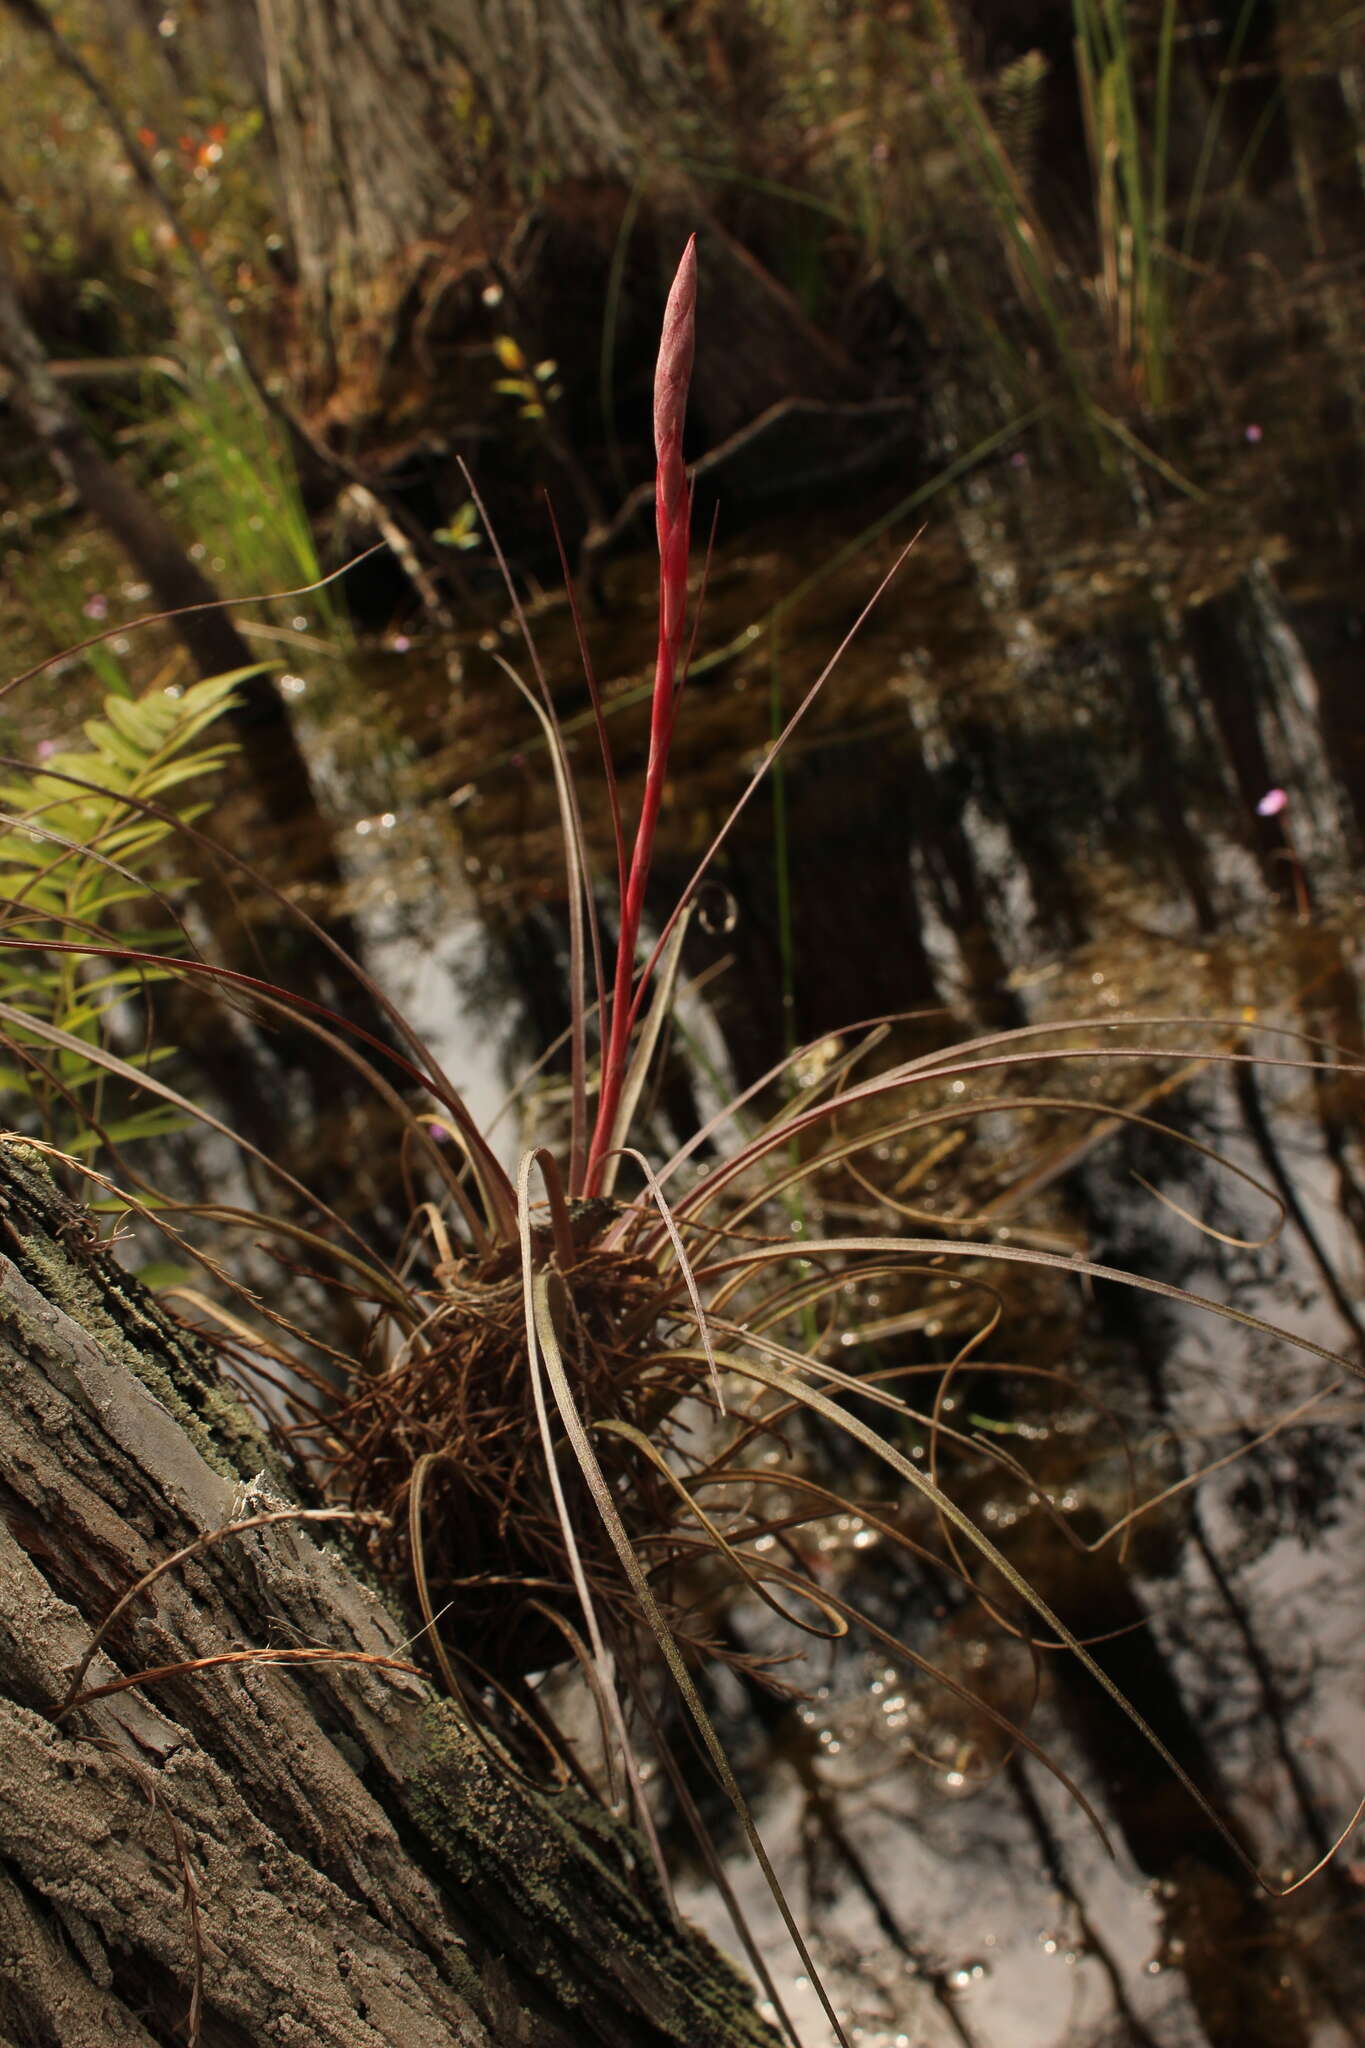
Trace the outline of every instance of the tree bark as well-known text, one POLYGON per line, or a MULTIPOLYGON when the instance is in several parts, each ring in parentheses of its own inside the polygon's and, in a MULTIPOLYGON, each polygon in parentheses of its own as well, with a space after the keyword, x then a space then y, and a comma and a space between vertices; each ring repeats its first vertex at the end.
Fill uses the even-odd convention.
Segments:
POLYGON ((450 230, 468 203, 478 164, 496 159, 501 177, 517 191, 572 175, 615 175, 629 181, 655 146, 658 121, 688 95, 684 73, 639 0, 255 0, 266 63, 268 104, 300 276, 316 319, 331 336, 379 277, 413 244, 450 230))
MULTIPOLYGON (((195 1944, 185 1890, 197 1900, 203 2048, 501 2048, 501 2044, 771 2048, 773 2040, 732 1968, 695 1933, 671 1922, 639 1843, 622 1825, 577 1793, 542 1798, 510 1774, 418 1676, 351 1662, 290 1667, 243 1664, 140 1684, 61 1714, 72 1676, 113 1603, 158 1561, 227 1523, 289 1506, 283 1471, 202 1349, 111 1257, 30 1147, 0 1143, 0 2037, 22 2048, 145 2048, 184 2040, 195 1944)), ((408 1660, 398 1623, 306 1522, 286 1521, 225 1538, 167 1571, 127 1607, 83 1676, 83 1687, 253 1644, 302 1644, 408 1660)))

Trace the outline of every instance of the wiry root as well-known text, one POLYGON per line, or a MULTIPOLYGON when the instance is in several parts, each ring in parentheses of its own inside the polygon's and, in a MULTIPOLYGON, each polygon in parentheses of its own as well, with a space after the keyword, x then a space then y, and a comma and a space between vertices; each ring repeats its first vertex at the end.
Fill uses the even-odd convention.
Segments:
MULTIPOLYGON (((393 1361, 360 1379, 350 1401, 327 1419, 335 1463, 331 1483, 355 1508, 376 1511, 383 1519, 370 1540, 373 1563, 386 1581, 414 1588, 418 1578, 412 1547, 418 1542, 425 1603, 442 1616, 441 1634, 455 1650, 492 1675, 506 1677, 563 1661, 567 1643, 543 1609, 579 1619, 550 1483, 529 1366, 520 1272, 514 1251, 499 1249, 483 1258, 462 1257, 439 1270, 436 1303, 419 1336, 393 1361), (420 1512, 412 1514, 414 1474, 421 1470, 420 1512)), ((673 1292, 651 1261, 589 1245, 564 1271, 554 1268, 556 1315, 580 1413, 597 1434, 599 1454, 629 1527, 645 1541, 671 1521, 675 1503, 653 1466, 622 1437, 599 1429, 606 1420, 629 1424, 659 1442, 695 1374, 663 1365, 658 1332, 673 1292)), ((587 1571, 605 1612, 632 1626, 634 1604, 604 1536, 566 1443, 556 1459, 587 1571)))

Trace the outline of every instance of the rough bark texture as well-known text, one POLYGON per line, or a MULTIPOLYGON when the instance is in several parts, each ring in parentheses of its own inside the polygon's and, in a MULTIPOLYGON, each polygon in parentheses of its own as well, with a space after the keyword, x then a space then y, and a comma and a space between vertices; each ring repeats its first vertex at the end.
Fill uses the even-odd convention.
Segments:
POLYGON ((269 112, 300 280, 311 310, 328 333, 361 292, 405 247, 451 223, 460 206, 454 52, 438 32, 430 8, 386 0, 257 0, 269 112))
POLYGON ((499 160, 515 182, 609 172, 633 177, 661 107, 677 107, 687 93, 681 71, 639 0, 327 0, 256 0, 266 62, 269 108, 301 277, 317 317, 340 314, 413 243, 448 230, 463 209, 473 166, 494 140, 499 160))
MULTIPOLYGON (((184 2040, 193 1953, 183 1885, 187 1867, 197 1895, 202 1936, 204 2048, 489 2048, 505 2043, 761 2048, 772 2040, 728 1965, 695 1934, 672 1925, 634 1838, 583 1798, 540 1798, 509 1776, 419 1678, 346 1663, 296 1670, 243 1665, 134 1687, 57 1719, 73 1670, 114 1601, 167 1554, 228 1522, 286 1504, 286 1480, 199 1348, 110 1257, 28 1147, 0 1142, 0 2038, 25 2048, 142 2048, 184 2040)), ((305 1525, 286 1523, 224 1540, 166 1573, 129 1608, 86 1674, 85 1686, 245 1645, 305 1644, 404 1657, 400 1630, 381 1603, 305 1525)))

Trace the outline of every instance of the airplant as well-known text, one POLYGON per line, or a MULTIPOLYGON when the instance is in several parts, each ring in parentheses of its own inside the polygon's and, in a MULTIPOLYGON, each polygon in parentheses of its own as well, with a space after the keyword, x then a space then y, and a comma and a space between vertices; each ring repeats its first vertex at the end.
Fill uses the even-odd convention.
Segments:
MULTIPOLYGON (((654 1839, 636 1751, 641 1729, 690 1811, 684 1776, 659 1733, 658 1669, 672 1675, 713 1773, 733 1803, 808 1968, 811 1963, 703 1700, 706 1667, 727 1662, 773 1690, 800 1691, 801 1667, 749 1649, 722 1621, 734 1599, 765 1608, 799 1646, 861 1627, 886 1651, 939 1681, 1069 1784, 1022 1728, 856 1607, 813 1557, 812 1530, 849 1505, 802 1448, 804 1430, 836 1431, 882 1474, 887 1504, 857 1510, 884 1544, 925 1560, 1031 1648, 1069 1648, 1205 1804, 1093 1657, 939 1482, 941 1447, 957 1442, 1017 1479, 1019 1465, 988 1433, 952 1426, 944 1391, 999 1317, 982 1264, 1009 1261, 1179 1294, 1039 1242, 876 1232, 820 1237, 790 1227, 790 1199, 848 1173, 863 1188, 861 1162, 887 1143, 935 1145, 967 1116, 1070 1111, 1089 1117, 1088 1138, 1123 1121, 1157 1129, 1141 1109, 1016 1089, 1008 1078, 1026 1057, 1046 1073, 1109 1036, 1112 1059, 1144 1069, 1177 1049, 1108 1020, 1084 1033, 1041 1025, 894 1062, 885 1022, 853 1028, 820 1060, 792 1054, 655 1166, 631 1142, 643 1085, 673 1001, 690 903, 719 846, 764 773, 750 781, 641 963, 641 932, 671 742, 687 680, 691 495, 681 447, 697 303, 695 247, 688 243, 667 301, 655 388, 656 512, 661 588, 648 752, 638 816, 629 836, 598 688, 585 654, 613 824, 617 916, 611 975, 579 808, 548 685, 504 563, 535 684, 502 665, 538 715, 553 769, 566 857, 573 1012, 568 1145, 533 1147, 513 1178, 423 1044, 376 989, 395 1041, 390 1045, 243 974, 188 959, 177 970, 298 1022, 341 1051, 405 1126, 405 1158, 424 1162, 405 1259, 386 1265, 342 1219, 276 1222, 285 1245, 368 1309, 368 1337, 358 1357, 326 1350, 320 1369, 262 1328, 262 1302, 247 1295, 248 1319, 196 1297, 248 1374, 280 1360, 281 1427, 324 1490, 368 1512, 373 1563, 420 1614, 427 1653, 469 1716, 524 1766, 585 1774, 579 1750, 557 1732, 536 1675, 577 1661, 599 1710, 607 1797, 624 1771, 639 1824, 654 1839), (857 1363, 857 1288, 894 1278, 942 1300, 959 1348, 947 1363, 840 1370, 833 1357, 857 1363), (929 1375, 934 1394, 918 1407, 889 1383, 910 1371, 929 1375), (629 1161, 639 1194, 615 1198, 621 1163, 629 1161)), ((45 949, 134 964, 137 948, 102 947, 74 926, 45 949)), ((25 1058, 69 1047, 64 1028, 25 1017, 25 1058)), ((187 1112, 194 1104, 105 1050, 103 1065, 187 1112)), ((1182 1055, 1250 1059, 1235 1037, 1182 1055)), ((208 1213, 261 1235, 267 1222, 220 1207, 208 1213)), ((812 703, 847 639, 804 696, 782 740, 812 703)), ((1216 1302, 1198 1302, 1257 1331, 1270 1327, 1216 1302)), ((256 1160, 301 1196, 281 1167, 256 1160)), ((902 1223, 923 1213, 892 1200, 902 1223)))

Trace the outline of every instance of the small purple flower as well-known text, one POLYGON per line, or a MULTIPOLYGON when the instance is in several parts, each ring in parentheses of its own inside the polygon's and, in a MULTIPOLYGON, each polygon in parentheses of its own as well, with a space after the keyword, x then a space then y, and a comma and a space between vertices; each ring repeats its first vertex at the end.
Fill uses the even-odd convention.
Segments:
POLYGON ((1285 791, 1277 787, 1270 790, 1261 798, 1256 807, 1258 816, 1268 818, 1278 816, 1287 808, 1289 799, 1285 791))
POLYGON ((390 638, 388 643, 390 651, 401 654, 409 651, 411 644, 410 638, 403 634, 396 634, 390 638))
POLYGON ((49 759, 58 751, 58 744, 56 740, 48 738, 40 740, 35 747, 36 754, 38 759, 49 759))
POLYGON ((1017 470, 1022 470, 1028 468, 1028 456, 1024 450, 1014 450, 1009 459, 1011 467, 1017 470))
POLYGON ((83 604, 83 615, 90 621, 102 621, 108 616, 109 606, 108 598, 103 593, 94 593, 83 604))
POLYGON ((1263 438, 1263 429, 1259 423, 1249 423, 1244 430, 1244 437, 1247 442, 1254 445, 1260 443, 1263 438))

